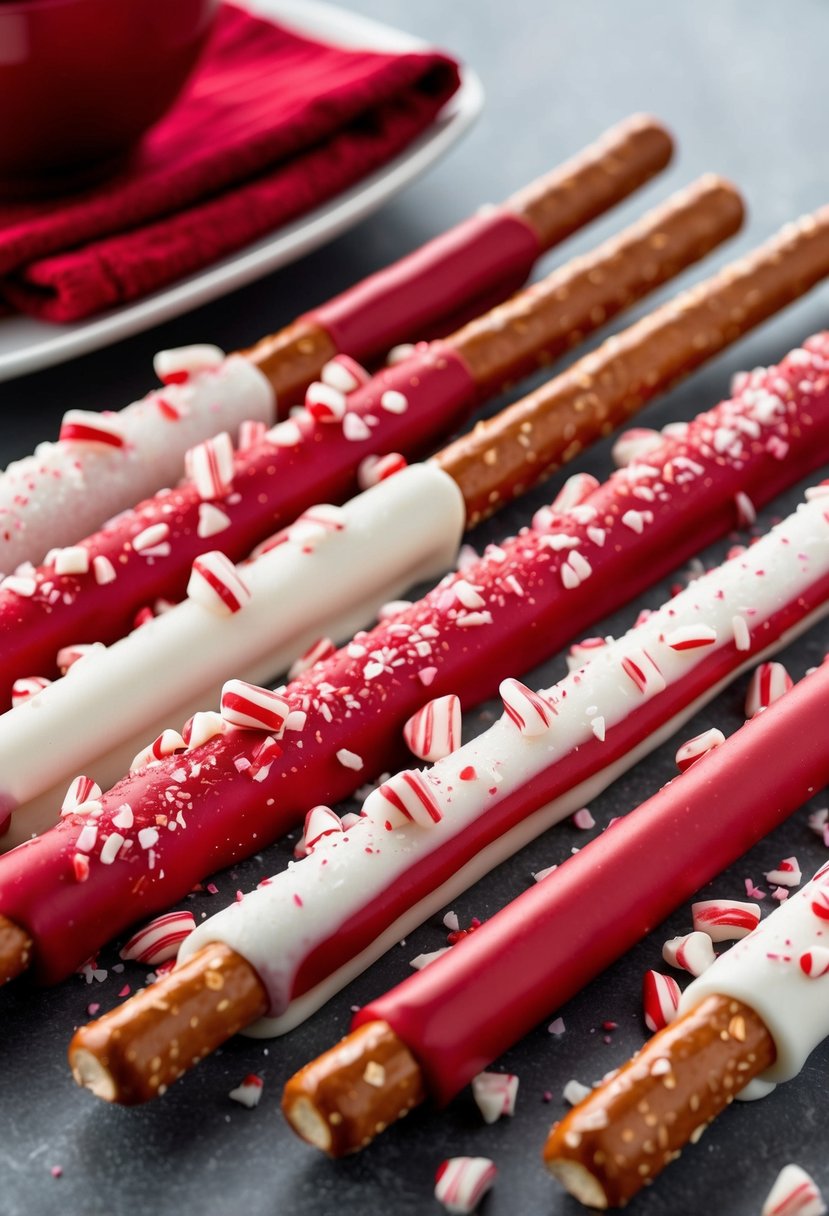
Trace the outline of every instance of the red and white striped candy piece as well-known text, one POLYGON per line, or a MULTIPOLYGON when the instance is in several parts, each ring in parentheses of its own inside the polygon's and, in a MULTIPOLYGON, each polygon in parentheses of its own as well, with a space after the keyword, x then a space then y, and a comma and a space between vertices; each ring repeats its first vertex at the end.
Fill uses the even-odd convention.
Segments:
POLYGON ((290 708, 286 699, 278 693, 234 678, 224 684, 221 696, 221 715, 224 722, 235 727, 273 732, 277 738, 281 737, 290 708))
POLYGON ((793 687, 793 681, 783 664, 779 662, 764 662, 757 667, 752 675, 747 692, 745 704, 745 714, 749 719, 766 709, 793 687))
POLYGON ((332 504, 318 504, 300 515, 296 521, 284 530, 285 539, 309 552, 313 550, 327 537, 346 528, 346 517, 342 508, 332 504))
POLYGON ((58 652, 56 662, 62 675, 66 675, 69 670, 74 667, 76 663, 92 654, 105 649, 103 643, 98 642, 94 643, 81 643, 69 645, 61 648, 58 652))
POLYGON ((275 760, 282 755, 282 749, 273 736, 267 735, 254 751, 250 766, 247 770, 247 775, 253 780, 260 782, 265 781, 269 775, 270 769, 275 760))
POLYGON ((718 747, 725 742, 725 737, 722 731, 717 728, 712 728, 686 741, 676 752, 675 761, 680 772, 684 772, 704 755, 718 747))
POLYGON ((811 910, 816 917, 821 920, 829 921, 829 889, 820 887, 815 890, 811 900, 811 910))
POLYGON ((763 1205, 761 1216, 825 1216, 827 1208, 819 1189, 809 1174, 796 1164, 788 1164, 780 1172, 763 1205))
POLYGON ((628 654, 622 658, 621 666, 624 672, 634 684, 642 695, 651 696, 663 691, 666 686, 665 680, 656 663, 643 648, 631 648, 628 654))
POLYGON ((665 438, 659 431, 648 428, 633 427, 622 433, 612 446, 612 458, 617 468, 624 468, 643 459, 651 452, 665 443, 665 438))
POLYGON ((168 913, 155 918, 138 931, 129 939, 120 952, 120 957, 125 960, 130 960, 152 966, 173 958, 177 955, 179 946, 195 929, 195 920, 190 912, 178 911, 168 913))
POLYGON ((214 711, 199 711, 184 723, 181 734, 187 749, 191 750, 200 746, 223 732, 223 722, 220 714, 214 711))
POLYGON ((102 792, 101 787, 89 777, 81 775, 74 778, 68 788, 63 800, 60 813, 62 817, 73 814, 88 801, 100 799, 102 792))
POLYGON ((675 651, 693 650, 714 644, 717 639, 716 629, 701 622, 693 625, 681 626, 665 635, 665 644, 675 651))
POLYGON ((140 751, 134 758, 130 766, 130 772, 133 773, 143 768, 147 765, 157 762, 178 751, 186 749, 186 744, 183 738, 177 731, 170 729, 165 729, 155 740, 140 751))
POLYGON ((79 443, 114 448, 123 448, 125 444, 121 421, 116 415, 82 410, 68 410, 64 416, 60 427, 59 442, 79 443))
POLYGON ((220 615, 231 615, 241 610, 252 598, 251 592, 228 557, 220 551, 211 551, 201 555, 194 560, 187 588, 187 597, 205 608, 220 615))
POLYGON ((199 506, 197 530, 197 534, 200 539, 207 539, 224 531, 230 526, 231 520, 226 513, 211 503, 201 502, 199 506))
POLYGON ((685 970, 696 977, 701 975, 715 962, 716 958, 711 937, 706 932, 696 931, 691 933, 670 939, 664 943, 662 952, 664 961, 674 967, 685 970))
POLYGON ((439 1167, 436 1174, 435 1197, 452 1216, 467 1216, 475 1210, 484 1196, 493 1186, 497 1173, 496 1166, 491 1159, 480 1157, 456 1157, 445 1160, 439 1167))
POLYGON ((311 852, 323 839, 335 835, 342 835, 344 830, 340 817, 330 808, 320 804, 308 811, 305 818, 303 834, 301 844, 305 855, 311 852))
POLYGON ((238 435, 238 451, 247 451, 258 445, 264 439, 267 432, 267 425, 264 421, 255 419, 247 419, 240 423, 238 435))
POLYGON ((234 456, 232 440, 228 432, 221 432, 190 449, 185 456, 185 470, 188 477, 193 483, 200 498, 204 500, 212 500, 226 496, 232 487, 234 472, 234 456))
POLYGON ((347 406, 345 394, 341 390, 319 381, 315 381, 307 388, 305 396, 305 408, 314 419, 322 423, 332 423, 339 422, 344 418, 347 406))
POLYGON ((755 507, 749 496, 744 491, 738 491, 734 498, 737 515, 737 525, 741 528, 747 528, 752 526, 756 521, 757 516, 755 507))
POLYGON ((650 969, 645 974, 643 982, 643 996, 644 1018, 647 1028, 652 1032, 662 1029, 674 1019, 677 1013, 681 992, 678 984, 673 978, 650 969))
POLYGON ((567 661, 568 670, 571 672, 584 666, 613 639, 608 635, 607 637, 592 637, 583 639, 579 642, 572 644, 568 652, 567 661))
POLYGON ((809 978, 821 978, 829 973, 829 947, 814 947, 800 955, 798 964, 802 972, 809 978))
POLYGON ((777 868, 765 874, 767 882, 772 885, 788 887, 795 887, 801 884, 802 878, 802 872, 796 857, 792 856, 781 861, 777 868))
POLYGON ((414 755, 423 760, 433 762, 451 754, 460 747, 462 719, 460 699, 453 693, 430 701, 408 719, 403 729, 405 742, 414 755))
POLYGON ((519 1080, 516 1075, 484 1071, 474 1077, 471 1083, 473 1098, 487 1124, 494 1124, 501 1116, 512 1116, 515 1109, 519 1080))
POLYGON ((53 682, 45 677, 20 677, 12 684, 11 703, 13 708, 18 706, 29 700, 53 682))
POLYGON ((556 710, 551 703, 516 679, 507 677, 499 686, 499 693, 507 715, 517 727, 522 735, 529 737, 540 735, 549 729, 556 714, 556 710))
POLYGON ((745 901, 725 900, 706 900, 692 903, 692 914, 694 930, 704 932, 715 942, 741 939, 754 930, 760 922, 761 910, 758 904, 745 901))
POLYGON ((581 472, 572 475, 566 481, 550 505, 550 511, 562 513, 582 504, 599 486, 598 480, 590 474, 581 472))
POLYGON ((324 637, 315 642, 310 648, 293 663, 289 670, 289 679, 293 680, 319 662, 329 657, 335 653, 336 648, 334 643, 330 638, 324 637))
POLYGON ((395 452, 381 456, 371 455, 364 458, 361 462, 358 469, 358 484, 361 490, 366 490, 396 474, 407 467, 407 460, 402 454, 395 452))
POLYGON ((443 813, 423 773, 417 770, 405 770, 394 775, 370 794, 364 803, 363 814, 380 823, 388 823, 393 827, 412 822, 421 827, 431 827, 442 819, 443 813))
POLYGON ((340 353, 322 366, 320 377, 323 384, 337 390, 341 393, 347 395, 356 390, 360 386, 369 382, 370 376, 367 370, 351 357, 340 353))
POLYGON ((155 373, 160 381, 165 384, 184 383, 194 374, 219 367, 223 363, 225 356, 220 348, 211 344, 192 344, 186 346, 159 351, 154 355, 153 364, 155 373))
POLYGON ((252 1110, 258 1105, 261 1098, 264 1086, 264 1080, 255 1074, 248 1074, 240 1084, 228 1093, 228 1098, 252 1110))

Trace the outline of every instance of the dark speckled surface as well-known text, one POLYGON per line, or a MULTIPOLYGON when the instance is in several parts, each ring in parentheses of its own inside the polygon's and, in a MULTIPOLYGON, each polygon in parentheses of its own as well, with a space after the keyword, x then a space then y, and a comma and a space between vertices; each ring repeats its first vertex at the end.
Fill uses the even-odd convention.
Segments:
MULTIPOLYGON (((825 50, 829 36, 829 9, 819 0, 735 0, 727 5, 591 0, 565 5, 556 0, 456 1, 355 0, 355 7, 431 38, 468 59, 480 71, 489 97, 485 115, 466 142, 397 201, 333 246, 242 292, 109 350, 1 387, 0 463, 26 453, 38 439, 52 436, 66 407, 122 405, 149 386, 152 351, 191 340, 213 340, 229 349, 248 342, 458 219, 487 199, 499 199, 634 109, 650 109, 672 125, 682 147, 671 173, 556 255, 585 248, 694 175, 713 168, 744 187, 751 210, 747 230, 709 265, 761 240, 784 221, 829 199, 825 50)), ((293 1140, 277 1114, 281 1083, 346 1029, 351 1008, 405 976, 411 956, 444 944, 440 921, 425 926, 283 1042, 234 1041, 150 1109, 112 1110, 74 1088, 65 1065, 65 1045, 91 1001, 110 1008, 124 984, 140 985, 144 974, 135 967, 87 987, 79 978, 47 993, 20 986, 0 994, 0 1216, 37 1216, 59 1210, 70 1216, 266 1216, 437 1212, 430 1190, 434 1169, 446 1155, 492 1155, 500 1169, 496 1187, 481 1209, 486 1216, 544 1213, 573 1216, 578 1209, 545 1175, 538 1158, 548 1123, 562 1111, 561 1088, 570 1077, 592 1082, 642 1042, 640 987, 643 970, 660 966, 661 942, 690 925, 687 906, 563 1010, 567 1033, 554 1039, 541 1026, 499 1062, 522 1078, 515 1118, 484 1127, 467 1092, 442 1113, 420 1112, 382 1137, 366 1155, 334 1166, 293 1140), (251 1112, 227 1100, 228 1091, 252 1070, 266 1078, 261 1107, 251 1112), (599 1027, 606 1018, 619 1023, 608 1045, 599 1027)), ((816 1052, 803 1075, 762 1103, 732 1109, 629 1210, 636 1216, 755 1215, 780 1166, 795 1160, 810 1169, 829 1195, 825 1102, 829 1050, 816 1052)), ((650 425, 688 416, 722 396, 734 369, 771 361, 828 320, 829 292, 825 288, 748 338, 644 415, 650 425)), ((526 887, 532 872, 562 859, 586 837, 564 824, 490 876, 454 905, 461 919, 485 918, 526 887)), ((807 827, 804 810, 711 886, 710 893, 740 898, 746 874, 757 880, 783 856, 795 853, 808 873, 827 853, 807 827)), ((632 807, 672 775, 675 740, 621 780, 591 807, 600 824, 632 807)), ((285 863, 290 847, 284 844, 216 879, 219 895, 191 897, 196 916, 213 910, 285 863)), ((683 738, 715 723, 728 732, 740 722, 744 680, 683 731, 683 738)), ((548 488, 472 537, 476 545, 516 530, 552 492, 548 488)), ((790 671, 797 676, 823 655, 828 635, 825 624, 786 653, 790 671)), ((610 470, 609 443, 595 448, 580 464, 602 478, 610 470)), ((532 682, 547 683, 564 669, 560 657, 532 675, 532 682)), ((601 628, 616 633, 636 615, 632 607, 601 628)), ((765 524, 795 503, 794 493, 764 514, 765 524)), ((642 601, 656 606, 667 589, 662 586, 642 601)), ((107 968, 118 961, 113 949, 100 960, 107 968)))

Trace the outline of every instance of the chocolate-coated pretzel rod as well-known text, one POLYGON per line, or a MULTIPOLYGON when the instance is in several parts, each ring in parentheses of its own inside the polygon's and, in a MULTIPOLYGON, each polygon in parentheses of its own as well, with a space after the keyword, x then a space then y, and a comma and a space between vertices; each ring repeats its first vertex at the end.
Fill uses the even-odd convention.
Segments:
POLYGON ((227 731, 216 715, 204 715, 187 749, 137 769, 89 808, 72 793, 61 821, 43 835, 0 858, 0 913, 25 930, 36 944, 32 964, 41 982, 60 980, 122 928, 173 904, 209 873, 253 852, 297 824, 311 805, 341 801, 370 776, 405 762, 404 725, 431 698, 454 694, 467 708, 493 694, 504 677, 530 668, 571 639, 576 623, 581 630, 622 604, 735 524, 740 494, 760 505, 829 458, 829 391, 826 336, 819 335, 776 367, 752 377, 751 386, 690 424, 683 438, 670 440, 643 465, 620 471, 583 499, 576 509, 543 513, 536 527, 493 549, 468 570, 447 578, 423 599, 292 681, 283 698, 298 727, 284 732, 276 749, 258 731, 227 731), (99 864, 105 844, 108 858, 124 833, 122 807, 130 809, 129 846, 110 864, 99 864), (171 805, 185 806, 185 830, 157 830, 170 819, 171 805))
POLYGON ((277 404, 283 417, 337 352, 368 361, 400 342, 448 332, 503 299, 523 283, 538 256, 625 197, 666 165, 673 149, 670 136, 655 119, 635 115, 611 129, 574 158, 517 193, 503 205, 474 216, 402 260, 372 276, 241 355, 224 358, 216 347, 200 346, 160 353, 155 362, 164 386, 116 414, 69 412, 56 444, 40 444, 37 452, 0 473, 0 571, 10 573, 25 561, 41 563, 50 550, 89 535, 118 513, 179 478, 186 450, 224 430, 234 435, 243 421, 275 422, 277 404))
MULTIPOLYGON (((601 421, 600 433, 609 434, 649 400, 651 379, 656 367, 670 365, 678 347, 686 354, 685 323, 694 325, 694 348, 700 362, 820 282, 829 271, 829 206, 788 226, 759 249, 725 268, 718 276, 687 291, 675 301, 674 331, 667 327, 661 309, 612 339, 613 345, 581 360, 571 373, 539 388, 490 420, 480 423, 434 458, 459 483, 465 499, 470 527, 494 512, 499 506, 549 475, 583 450, 581 432, 586 417, 601 421), (620 393, 610 377, 625 378, 627 393, 620 393), (534 454, 532 469, 527 468, 529 450, 534 454)), ((695 364, 684 359, 685 372, 695 364)))
POLYGON ((174 601, 183 597, 194 559, 217 547, 233 560, 242 560, 255 545, 320 501, 340 502, 358 490, 358 471, 366 456, 391 452, 418 453, 462 422, 479 399, 504 379, 566 349, 575 330, 583 335, 698 259, 740 226, 743 204, 732 187, 709 177, 673 197, 594 253, 560 270, 499 308, 497 318, 484 318, 442 342, 433 342, 352 392, 344 415, 323 421, 305 409, 232 458, 227 445, 209 441, 194 460, 198 475, 118 516, 106 528, 72 548, 68 567, 59 553, 50 564, 0 585, 0 704, 8 705, 15 678, 53 677, 61 646, 100 641, 109 643, 131 630, 137 613, 160 598, 174 601), (568 313, 562 312, 562 296, 572 298, 568 313), (664 238, 656 249, 650 242, 656 234, 664 238))
POLYGON ((829 780, 829 746, 811 727, 829 709, 829 666, 825 665, 755 719, 563 863, 554 872, 506 906, 440 958, 359 1012, 351 1035, 290 1079, 282 1104, 290 1124, 307 1140, 337 1157, 356 1150, 370 1140, 395 1099, 393 1082, 372 1086, 364 1080, 366 1066, 382 1052, 407 1061, 406 1086, 444 1104, 478 1073, 639 941, 693 893, 794 812, 811 793, 829 780))
MULTIPOLYGON (((237 619, 209 617, 192 605, 167 614, 147 630, 137 631, 86 666, 83 692, 78 686, 50 689, 13 719, 0 719, 0 784, 0 805, 5 797, 7 810, 37 798, 44 805, 30 806, 11 839, 17 842, 51 822, 55 783, 68 783, 78 770, 92 774, 99 785, 111 784, 144 744, 178 714, 182 721, 198 708, 213 703, 223 679, 236 675, 259 682, 279 669, 261 661, 270 654, 288 663, 320 636, 343 639, 342 621, 350 616, 336 572, 351 574, 352 620, 360 597, 370 610, 379 570, 406 583, 405 572, 416 566, 406 547, 423 563, 427 537, 446 554, 457 542, 456 513, 439 503, 439 484, 418 516, 400 483, 385 483, 385 501, 376 507, 391 519, 393 486, 401 491, 390 555, 381 561, 382 537, 345 561, 329 550, 365 542, 364 529, 347 527, 299 571, 291 563, 289 548, 267 555, 267 568, 240 570, 240 577, 254 588, 253 606, 237 619), (300 578, 319 579, 320 563, 330 564, 328 584, 309 583, 305 598, 320 609, 296 622, 286 606, 299 600, 300 578), (155 660, 164 671, 163 684, 141 691, 140 674, 155 660), (179 620, 186 612, 191 620, 186 629, 194 648, 183 643, 179 620), (118 692, 126 684, 136 687, 131 698, 119 700, 118 692), (268 601, 286 605, 278 616, 272 614, 268 601), (142 697, 151 712, 138 722, 142 697), (197 664, 191 660, 196 654, 212 657, 197 664), (39 742, 49 736, 48 752, 39 742)), ((806 283, 803 273, 804 252, 812 248, 816 225, 809 220, 770 241, 746 259, 685 292, 557 377, 544 395, 532 394, 519 426, 525 428, 562 414, 557 450, 560 461, 604 431, 609 419, 634 411, 658 391, 712 356, 806 283), (587 395, 583 386, 588 378, 594 387, 587 395)), ((496 460, 497 446, 487 449, 494 461, 471 459, 465 444, 454 444, 433 462, 462 486, 473 502, 492 495, 481 486, 502 485, 502 500, 511 499, 516 489, 503 484, 517 474, 532 480, 534 451, 524 430, 515 449, 526 457, 522 471, 496 460)), ((813 259, 812 274, 818 274, 819 260, 813 259)))
POLYGON ((576 156, 512 195, 503 205, 482 211, 390 266, 364 280, 242 353, 265 374, 276 394, 280 412, 301 401, 306 387, 319 376, 325 363, 339 352, 363 362, 371 362, 399 343, 425 338, 444 324, 443 333, 455 328, 465 311, 467 317, 507 297, 523 283, 537 258, 629 195, 667 165, 673 150, 670 134, 653 118, 636 114, 613 127, 576 156))
MULTIPOLYGON (((682 994, 678 1018, 648 1041, 639 1053, 570 1111, 550 1132, 544 1151, 545 1164, 572 1194, 591 1207, 620 1207, 657 1176, 755 1078, 772 1085, 798 1074, 812 1050, 829 1034, 827 923, 829 919, 829 867, 828 863, 796 894, 791 896, 750 933, 724 953, 682 994)), ((777 763, 792 767, 797 761, 800 744, 795 738, 790 752, 776 751, 765 764, 767 772, 777 763)), ((803 721, 807 733, 814 724, 803 721)), ((824 686, 829 683, 824 663, 824 686)))
MULTIPOLYGON (((268 997, 268 1015, 256 1028, 257 1035, 281 1034, 315 1010, 347 981, 500 861, 597 793, 661 740, 744 667, 749 654, 767 653, 829 608, 829 526, 821 498, 791 516, 750 550, 699 580, 619 641, 608 644, 587 666, 537 695, 511 679, 500 685, 506 714, 490 730, 425 771, 399 773, 367 797, 360 819, 347 830, 316 841, 307 857, 200 925, 182 946, 183 958, 220 942, 232 948, 262 980, 268 997), (735 612, 751 620, 751 637, 734 632, 735 612)), ((480 1053, 481 1041, 492 1042, 505 991, 522 990, 522 980, 508 988, 489 980, 513 959, 464 972, 462 950, 456 1000, 471 1002, 468 1019, 457 1013, 441 1025, 440 1002, 418 1001, 411 991, 371 1004, 359 1019, 388 1021, 427 1068, 429 1087, 442 1098, 480 1053)), ((130 1032, 125 1011, 95 1023, 90 1038, 80 1030, 73 1045, 97 1056, 102 1071, 116 1071, 123 1084, 109 1087, 132 1103, 155 1095, 150 1075, 166 1086, 203 1055, 199 1028, 170 1035, 174 1054, 157 1049, 168 1005, 189 1004, 190 981, 173 974, 159 982, 155 1007, 142 1002, 130 1032)), ((516 945, 529 995, 550 973, 548 953, 516 945)), ((562 926, 563 971, 579 964, 585 941, 575 919, 562 926)), ((625 918, 625 891, 637 888, 629 877, 620 895, 625 918)), ((523 938, 519 917, 510 922, 516 938, 523 938)), ((658 895, 671 899, 670 882, 658 895)), ((426 977, 416 992, 431 988, 426 977)))

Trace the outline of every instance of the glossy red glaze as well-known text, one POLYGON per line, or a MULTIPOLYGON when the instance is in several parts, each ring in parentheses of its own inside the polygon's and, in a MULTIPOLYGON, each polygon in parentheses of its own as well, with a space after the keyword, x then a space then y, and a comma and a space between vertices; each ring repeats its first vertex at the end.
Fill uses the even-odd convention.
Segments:
POLYGON ((379 1019, 387 1022, 417 1058, 436 1101, 445 1103, 476 1075, 655 928, 670 913, 789 816, 816 790, 829 783, 829 751, 816 724, 824 721, 829 710, 829 667, 826 663, 756 719, 749 722, 719 748, 593 840, 541 882, 519 896, 444 957, 359 1011, 353 1024, 379 1019))
POLYGON ((218 503, 231 522, 221 533, 202 539, 197 533, 200 499, 192 481, 155 495, 80 544, 93 556, 106 555, 117 572, 117 580, 99 587, 91 569, 84 575, 57 577, 49 565, 36 571, 37 593, 28 597, 0 587, 0 706, 9 706, 14 679, 23 676, 56 674, 56 655, 62 645, 96 641, 110 643, 130 631, 136 612, 159 598, 178 600, 184 595, 194 557, 218 547, 236 562, 246 557, 255 546, 317 502, 341 502, 357 492, 357 469, 366 455, 396 451, 417 457, 436 438, 457 428, 474 405, 477 390, 460 357, 438 342, 402 364, 384 371, 348 398, 349 413, 376 418, 369 440, 347 440, 340 425, 308 423, 303 443, 278 449, 266 439, 236 456, 232 494, 218 503), (131 540, 146 528, 161 522, 169 526, 170 555, 149 558, 131 548, 131 540), (409 405, 401 415, 380 407, 380 398, 387 389, 403 392, 409 405))
POLYGON ((163 0, 163 4, 134 0, 6 0, 0 4, 0 149, 0 175, 4 187, 24 188, 27 181, 51 182, 56 190, 79 184, 78 171, 124 154, 169 107, 185 82, 209 31, 218 0, 163 0))
POLYGON ((459 319, 477 315, 515 291, 524 283, 541 251, 538 237, 524 220, 500 208, 471 217, 394 264, 373 275, 309 313, 302 318, 327 330, 337 348, 365 362, 384 355, 391 347, 413 336, 428 337, 443 318, 443 332, 450 332, 459 319))

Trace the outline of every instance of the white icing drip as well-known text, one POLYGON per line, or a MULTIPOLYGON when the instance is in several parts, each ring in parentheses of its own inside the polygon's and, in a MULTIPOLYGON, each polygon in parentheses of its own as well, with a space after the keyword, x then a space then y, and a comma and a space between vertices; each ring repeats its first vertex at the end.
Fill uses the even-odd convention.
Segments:
POLYGON ((262 373, 241 356, 229 356, 218 369, 194 375, 185 384, 166 385, 117 413, 118 428, 126 443, 120 448, 61 442, 40 444, 33 455, 11 464, 0 477, 0 570, 11 572, 24 560, 39 564, 50 548, 66 545, 98 530, 107 519, 182 478, 185 451, 221 430, 235 433, 246 418, 272 423, 275 407, 272 388, 262 373), (181 416, 175 419, 164 418, 158 401, 169 402, 181 416))
POLYGON ((107 789, 137 753, 167 726, 179 727, 195 711, 218 704, 222 683, 231 676, 259 684, 279 673, 323 635, 343 641, 370 622, 380 606, 415 582, 444 572, 454 560, 466 517, 457 484, 433 465, 415 465, 363 493, 343 507, 343 528, 326 532, 324 542, 310 552, 295 544, 282 544, 240 569, 252 598, 239 613, 222 617, 192 600, 183 602, 84 662, 83 679, 60 680, 0 718, 0 792, 19 806, 4 844, 8 848, 54 821, 66 785, 78 771, 91 773, 107 789))
POLYGON ((829 909, 829 872, 819 873, 814 879, 785 901, 752 932, 718 957, 717 961, 684 991, 679 1008, 680 1015, 692 1008, 709 994, 718 994, 742 1001, 757 1013, 774 1039, 777 1053, 775 1063, 759 1077, 759 1081, 772 1084, 789 1080, 801 1070, 811 1052, 829 1033, 829 974, 809 978, 799 966, 800 955, 813 948, 829 949, 829 920, 816 916, 811 907, 812 901, 821 891, 826 895, 829 909))
MULTIPOLYGON (((674 685, 715 650, 732 644, 728 625, 737 607, 748 611, 754 629, 829 571, 826 517, 806 504, 743 555, 703 577, 628 634, 600 650, 586 668, 572 673, 547 693, 559 711, 546 735, 523 737, 506 715, 478 738, 425 771, 428 784, 444 815, 440 822, 428 828, 409 827, 392 832, 364 817, 320 856, 312 855, 201 925, 182 950, 182 959, 209 941, 225 941, 250 961, 268 988, 274 1016, 257 1024, 256 1034, 276 1034, 289 1030, 393 943, 530 839, 584 804, 659 743, 720 690, 713 687, 635 749, 530 817, 469 862, 449 882, 387 928, 380 939, 299 1000, 291 1003, 291 989, 296 970, 318 943, 328 940, 348 917, 398 880, 414 862, 423 859, 486 812, 496 798, 500 800, 577 747, 596 742, 591 723, 598 705, 609 729, 661 690, 659 681, 648 684, 643 693, 622 669, 622 658, 647 652, 658 664, 665 683, 674 685), (718 641, 714 646, 677 652, 660 639, 678 627, 702 620, 716 628, 718 641), (460 771, 471 766, 479 776, 475 781, 460 781, 460 771)), ((812 622, 804 620, 784 638, 778 638, 767 649, 769 654, 812 622)))

